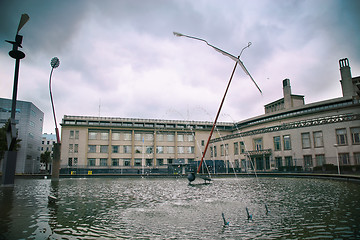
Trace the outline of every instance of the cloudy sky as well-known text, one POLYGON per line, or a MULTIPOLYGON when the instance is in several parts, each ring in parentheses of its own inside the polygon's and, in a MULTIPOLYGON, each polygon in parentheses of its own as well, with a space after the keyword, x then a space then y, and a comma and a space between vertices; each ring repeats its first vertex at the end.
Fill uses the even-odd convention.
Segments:
POLYGON ((31 18, 19 33, 24 36, 23 49, 27 57, 21 61, 19 82, 18 99, 32 102, 45 113, 44 132, 54 132, 54 128, 48 86, 50 71, 50 59, 56 56, 60 59, 60 67, 54 70, 52 87, 58 122, 65 115, 114 117, 213 121, 234 65, 233 61, 215 51, 202 42, 172 35, 174 31, 206 39, 210 43, 236 56, 248 42, 252 42, 252 46, 243 52, 241 59, 262 90, 262 96, 240 67, 236 72, 222 111, 219 121, 238 121, 264 113, 263 106, 282 97, 282 79, 290 78, 293 94, 305 95, 305 102, 309 103, 342 96, 338 60, 347 57, 350 62, 353 76, 360 76, 360 0, 260 0, 252 1, 230 0, 84 0, 40 1, 1 0, 0 5, 0 98, 12 98, 12 92, 15 61, 7 55, 12 46, 3 40, 14 40, 21 13, 27 13, 31 18))

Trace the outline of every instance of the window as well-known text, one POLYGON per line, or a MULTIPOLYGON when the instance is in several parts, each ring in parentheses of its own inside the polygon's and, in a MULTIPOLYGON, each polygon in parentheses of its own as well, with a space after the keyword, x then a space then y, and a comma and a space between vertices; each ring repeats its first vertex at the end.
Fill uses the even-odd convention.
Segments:
POLYGON ((121 140, 120 139, 121 134, 118 132, 112 132, 112 140, 119 141, 117 140, 121 140))
POLYGON ((119 166, 119 159, 117 158, 112 158, 112 166, 119 166))
POLYGON ((174 163, 173 162, 173 159, 167 159, 167 163, 170 164, 174 163))
POLYGON ((75 139, 79 139, 79 130, 76 130, 75 133, 75 139))
POLYGON ((177 141, 179 142, 183 142, 184 140, 184 135, 180 134, 178 134, 177 137, 177 141))
POLYGON ((285 156, 285 162, 286 166, 293 166, 292 156, 291 158, 291 156, 287 156, 286 158, 285 156))
POLYGON ((96 153, 96 145, 88 145, 88 152, 91 153, 96 153))
POLYGON ((142 166, 142 159, 135 159, 135 166, 142 166))
POLYGON ((285 135, 283 136, 284 150, 291 150, 291 140, 290 135, 285 135))
POLYGON ((73 146, 74 148, 73 144, 69 144, 69 153, 73 153, 73 146))
POLYGON ((245 147, 244 142, 240 142, 240 153, 245 153, 245 147))
POLYGON ((317 147, 322 147, 324 146, 323 139, 323 135, 322 131, 316 131, 318 132, 313 132, 314 142, 315 149, 317 147))
POLYGON ((74 153, 78 153, 78 144, 74 144, 74 153))
POLYGON ((164 164, 163 159, 157 159, 156 163, 157 161, 157 166, 163 166, 164 164))
POLYGON ((108 145, 101 145, 100 148, 100 153, 108 153, 108 145))
POLYGON ((315 155, 316 164, 317 166, 321 166, 327 163, 325 161, 325 156, 322 154, 318 154, 320 155, 315 155))
POLYGON ((187 141, 190 142, 194 142, 194 136, 192 134, 188 134, 187 137, 187 141))
POLYGON ((229 145, 227 144, 225 144, 225 156, 228 156, 229 154, 229 145))
POLYGON ((91 132, 89 131, 88 135, 88 139, 91 140, 96 140, 97 138, 97 132, 91 132))
POLYGON ((204 146, 205 145, 205 141, 203 140, 201 140, 201 146, 204 146))
POLYGON ((72 158, 68 158, 68 166, 72 166, 72 158))
POLYGON ((109 133, 107 132, 102 132, 100 133, 101 139, 102 140, 108 140, 109 136, 109 133))
POLYGON ((123 148, 124 151, 122 152, 127 153, 131 153, 132 149, 131 151, 131 146, 127 145, 124 145, 123 148))
POLYGON ((217 157, 217 148, 218 147, 214 146, 214 157, 217 157))
POLYGON ((167 141, 170 142, 174 142, 174 138, 175 138, 174 134, 168 134, 167 137, 167 141))
POLYGON ((145 134, 145 139, 148 141, 153 141, 154 139, 154 135, 152 133, 149 133, 145 134))
POLYGON ((123 162, 124 166, 130 166, 130 159, 124 159, 123 162))
POLYGON ((101 158, 100 161, 100 166, 107 166, 107 159, 105 158, 101 158))
POLYGON ((275 161, 276 165, 277 168, 282 167, 282 157, 275 157, 275 161))
POLYGON ((177 147, 178 151, 176 151, 180 154, 186 153, 185 152, 185 148, 183 146, 179 146, 177 147))
POLYGON ((175 153, 175 147, 173 146, 168 146, 167 149, 167 153, 170 153, 171 154, 175 153))
POLYGON ((74 137, 74 131, 72 130, 70 130, 70 137, 68 138, 73 139, 74 137))
POLYGON ((360 153, 358 152, 356 153, 354 153, 354 161, 355 165, 360 165, 360 153))
POLYGON ((89 158, 88 161, 88 166, 95 166, 96 162, 96 159, 94 158, 89 158))
POLYGON ((74 166, 77 166, 78 160, 78 158, 74 158, 74 162, 73 160, 74 166))
POLYGON ((162 146, 157 146, 156 149, 156 153, 163 154, 164 152, 164 147, 162 146))
POLYGON ((221 156, 224 156, 224 146, 222 143, 220 146, 220 152, 221 156))
POLYGON ((135 145, 135 153, 142 153, 143 146, 141 146, 137 145, 136 147, 135 145))
POLYGON ((238 142, 235 142, 234 145, 234 155, 238 155, 239 153, 239 146, 238 142))
POLYGON ((117 145, 112 145, 112 153, 119 153, 119 146, 117 145))
POLYGON ((360 127, 354 127, 356 128, 352 128, 350 129, 351 133, 352 143, 355 144, 360 144, 360 127))
POLYGON ((156 137, 158 142, 163 142, 164 140, 164 135, 160 133, 157 133, 156 137))
POLYGON ((301 135, 302 143, 302 147, 303 149, 310 148, 311 146, 310 137, 310 133, 302 133, 301 135))
POLYGON ((340 145, 347 145, 347 138, 346 129, 337 129, 336 132, 337 144, 340 145))
POLYGON ((339 161, 340 165, 346 165, 350 164, 349 158, 349 154, 347 153, 339 153, 339 161))
POLYGON ((260 138, 258 139, 254 139, 254 142, 255 150, 260 151, 258 150, 262 150, 262 139, 260 138))
POLYGON ((146 146, 146 153, 148 154, 152 154, 153 152, 153 146, 146 146))
POLYGON ((142 140, 141 135, 141 133, 135 133, 134 135, 135 141, 141 141, 142 140))
POLYGON ((280 136, 276 136, 273 138, 274 144, 274 151, 280 151, 281 149, 281 143, 280 136))
POLYGON ((186 152, 190 154, 193 154, 194 152, 194 147, 193 146, 190 146, 186 147, 187 151, 186 152))
POLYGON ((130 141, 131 139, 131 133, 124 133, 124 140, 126 141, 130 141))
POLYGON ((153 164, 153 159, 146 159, 146 166, 152 166, 153 164))
POLYGON ((313 166, 312 157, 311 155, 306 155, 302 156, 304 157, 304 167, 307 168, 311 167, 313 166))

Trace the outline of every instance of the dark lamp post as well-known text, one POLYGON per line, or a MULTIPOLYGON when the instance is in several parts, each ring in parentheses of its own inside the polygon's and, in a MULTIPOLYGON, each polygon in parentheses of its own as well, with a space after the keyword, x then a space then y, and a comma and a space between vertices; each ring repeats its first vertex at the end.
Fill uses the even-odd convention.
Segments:
POLYGON ((12 101, 11 116, 9 122, 8 128, 6 130, 6 135, 7 139, 8 149, 5 153, 3 167, 2 181, 2 185, 8 185, 10 186, 14 184, 16 165, 17 152, 15 150, 17 135, 16 124, 15 120, 16 106, 17 92, 20 60, 26 56, 23 52, 18 50, 19 46, 21 48, 23 36, 18 34, 20 30, 25 24, 29 20, 29 16, 26 14, 22 14, 18 27, 17 32, 15 37, 15 41, 5 41, 13 45, 12 49, 9 53, 10 57, 15 58, 15 65, 14 80, 12 101))

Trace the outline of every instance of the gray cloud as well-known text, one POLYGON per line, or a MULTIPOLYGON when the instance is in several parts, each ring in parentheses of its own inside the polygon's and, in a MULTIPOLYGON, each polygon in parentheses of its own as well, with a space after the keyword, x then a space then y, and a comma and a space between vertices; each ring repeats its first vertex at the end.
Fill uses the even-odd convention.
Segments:
POLYGON ((50 71, 50 59, 55 56, 60 57, 61 65, 53 73, 53 90, 58 118, 64 115, 98 115, 105 116, 202 120, 212 121, 215 115, 234 64, 231 60, 209 48, 204 43, 185 38, 174 37, 171 32, 176 31, 206 39, 214 45, 235 55, 251 40, 252 46, 244 51, 241 58, 264 92, 262 97, 246 75, 238 67, 224 106, 221 119, 225 121, 237 121, 263 113, 263 105, 282 97, 281 81, 285 78, 291 78, 293 93, 305 95, 305 101, 310 102, 341 96, 339 81, 338 59, 349 57, 354 76, 358 75, 360 67, 359 16, 357 12, 360 3, 355 0, 342 1, 338 0, 300 1, 294 0, 272 1, 268 0, 254 1, 169 1, 165 0, 105 1, 45 1, 41 0, 11 1, 1 1, 0 10, 0 76, 1 82, 0 97, 11 97, 14 61, 7 55, 12 46, 2 40, 12 40, 21 14, 27 12, 31 19, 20 32, 24 35, 23 50, 27 55, 21 64, 18 99, 34 102, 45 114, 44 131, 51 132, 53 127, 48 89, 48 79, 50 71))

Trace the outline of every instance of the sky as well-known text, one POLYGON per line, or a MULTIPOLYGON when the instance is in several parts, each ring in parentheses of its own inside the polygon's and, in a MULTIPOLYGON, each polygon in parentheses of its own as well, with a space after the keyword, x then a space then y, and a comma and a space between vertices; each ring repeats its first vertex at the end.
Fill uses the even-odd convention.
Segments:
POLYGON ((57 119, 60 123, 64 115, 179 120, 213 121, 215 117, 235 63, 233 60, 217 52, 203 42, 184 37, 174 37, 173 31, 205 39, 211 44, 235 56, 251 41, 251 46, 243 51, 240 58, 263 92, 262 95, 241 68, 237 68, 222 109, 219 122, 235 122, 263 114, 265 105, 283 97, 282 79, 290 78, 292 93, 305 96, 305 104, 342 96, 338 59, 348 58, 353 76, 360 76, 360 0, 259 0, 253 1, 231 0, 79 0, 26 0, 0 0, 0 97, 12 99, 15 60, 7 55, 12 46, 4 40, 14 40, 21 15, 27 13, 30 19, 19 32, 23 37, 22 51, 27 55, 20 63, 19 83, 17 99, 31 102, 44 112, 43 133, 54 133, 54 123, 49 93, 50 60, 55 56, 60 59, 60 66, 52 72, 52 89, 57 119))

